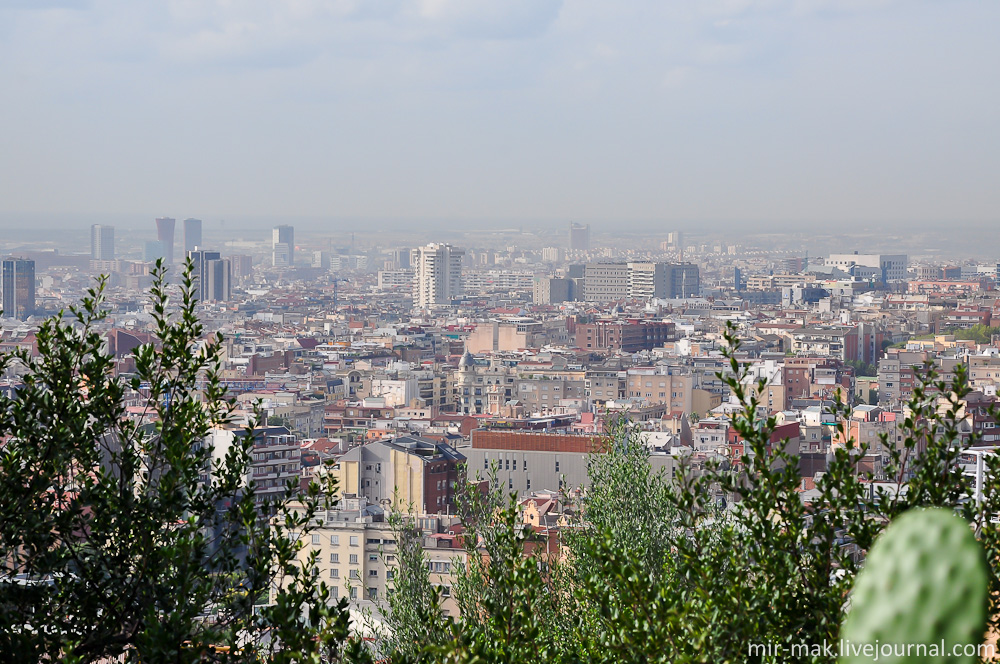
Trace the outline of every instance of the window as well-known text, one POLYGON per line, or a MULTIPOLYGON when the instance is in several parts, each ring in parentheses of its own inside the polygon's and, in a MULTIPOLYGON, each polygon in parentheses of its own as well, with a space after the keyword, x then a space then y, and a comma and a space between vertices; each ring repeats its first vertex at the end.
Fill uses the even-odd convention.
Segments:
POLYGON ((333 579, 338 579, 339 577, 339 569, 335 568, 331 568, 330 571, 330 578, 333 579))
POLYGON ((513 463, 513 470, 516 471, 517 469, 517 461, 515 458, 512 463, 513 463))
POLYGON ((351 587, 350 590, 350 599, 352 600, 356 600, 357 598, 357 587, 351 587))
POLYGON ((355 546, 355 547, 359 545, 359 537, 357 536, 350 536, 350 546, 355 546))
POLYGON ((337 553, 331 553, 330 556, 330 562, 333 563, 339 563, 339 554, 337 553))
POLYGON ((372 569, 370 570, 369 571, 369 576, 372 577, 378 577, 379 574, 377 569, 372 569))
POLYGON ((555 462, 555 472, 559 472, 560 470, 560 463, 557 459, 555 462))
POLYGON ((353 570, 350 570, 350 575, 349 575, 351 579, 360 579, 360 574, 359 570, 355 569, 351 569, 353 570))
POLYGON ((317 534, 312 534, 311 538, 312 544, 313 545, 318 547, 321 543, 321 535, 317 534))
POLYGON ((370 561, 377 562, 378 560, 378 554, 369 554, 368 559, 370 561))
POLYGON ((508 458, 509 459, 505 459, 505 470, 508 471, 510 470, 510 459, 508 458))
POLYGON ((374 601, 377 599, 377 589, 375 588, 368 588, 368 594, 369 600, 374 601))
POLYGON ((330 538, 330 544, 336 546, 340 545, 339 544, 339 535, 331 535, 330 538))
POLYGON ((391 581, 394 577, 394 570, 388 569, 386 572, 386 579, 391 581))
POLYGON ((529 490, 531 489, 531 482, 530 478, 528 479, 527 480, 527 484, 526 489, 529 490))
POLYGON ((350 554, 349 559, 349 563, 353 565, 359 564, 358 563, 358 555, 356 554, 350 554))
POLYGON ((508 480, 508 489, 513 489, 513 480, 514 479, 510 478, 508 480))
POLYGON ((334 600, 339 598, 339 587, 337 586, 332 586, 331 589, 331 596, 334 600))

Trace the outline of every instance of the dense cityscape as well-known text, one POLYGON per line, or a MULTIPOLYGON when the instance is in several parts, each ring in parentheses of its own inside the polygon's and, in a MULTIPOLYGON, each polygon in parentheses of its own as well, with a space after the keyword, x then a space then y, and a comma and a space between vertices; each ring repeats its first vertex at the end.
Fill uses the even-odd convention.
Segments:
POLYGON ((0 663, 141 664, 984 664, 1000 661, 1000 210, 997 62, 1000 3, 878 0, 704 0, 700 2, 557 0, 0 0, 0 514, 0 663))
MULTIPOLYGON (((229 427, 212 432, 213 447, 224 451, 259 401, 267 420, 254 447, 252 477, 261 500, 285 492, 289 479, 302 486, 330 461, 343 499, 302 553, 318 550, 322 576, 359 607, 374 606, 392 580, 392 569, 375 551, 393 538, 384 513, 399 510, 419 518, 436 582, 448 597, 453 559, 466 553, 456 540, 456 483, 461 469, 485 475, 495 463, 498 483, 520 497, 526 523, 557 541, 563 495, 588 489, 588 455, 596 451, 609 421, 622 415, 639 424, 652 467, 670 476, 724 459, 737 466, 746 451, 730 420, 741 408, 725 381, 724 332, 732 324, 741 342, 737 356, 748 388, 763 379, 760 414, 778 418, 772 439, 797 459, 803 502, 815 499, 814 480, 825 472, 830 452, 850 439, 869 446, 858 470, 871 483, 887 482, 888 445, 901 442, 900 424, 925 363, 946 379, 964 365, 974 390, 965 397, 963 430, 991 449, 998 436, 986 411, 996 401, 1000 370, 996 317, 1000 315, 1000 262, 939 262, 932 258, 851 250, 811 257, 756 246, 710 242, 677 230, 643 239, 627 250, 621 240, 600 241, 584 223, 543 235, 514 231, 466 235, 467 247, 441 241, 412 246, 383 246, 370 241, 335 246, 326 238, 297 235, 292 225, 277 225, 268 238, 205 244, 202 220, 162 218, 149 223, 149 240, 116 237, 113 225, 92 225, 90 252, 22 251, 3 261, 4 333, 4 348, 34 349, 34 323, 78 300, 99 275, 107 275, 107 316, 101 331, 123 377, 135 370, 134 349, 153 340, 155 329, 145 297, 157 260, 163 260, 176 290, 187 259, 207 336, 221 333, 225 349, 222 379, 242 409, 229 427), (830 407, 838 398, 852 407, 840 432, 830 407)), ((135 407, 136 424, 149 424, 157 416, 135 407)), ((17 392, 18 370, 11 368, 4 389, 17 392)), ((138 405, 147 397, 141 390, 129 397, 138 405)))

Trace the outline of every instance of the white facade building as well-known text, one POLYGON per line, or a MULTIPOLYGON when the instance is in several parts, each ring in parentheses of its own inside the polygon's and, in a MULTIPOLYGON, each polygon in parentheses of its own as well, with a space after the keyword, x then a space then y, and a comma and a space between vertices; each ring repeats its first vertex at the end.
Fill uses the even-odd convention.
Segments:
POLYGON ((448 244, 433 243, 412 250, 410 263, 414 270, 413 301, 414 308, 423 309, 437 305, 449 305, 454 298, 464 295, 462 275, 462 263, 465 253, 464 249, 457 249, 448 244))
POLYGON ((872 276, 876 276, 886 283, 907 278, 907 265, 908 259, 907 255, 867 254, 853 253, 849 254, 832 254, 825 260, 825 264, 839 267, 848 270, 855 265, 875 272, 872 276))

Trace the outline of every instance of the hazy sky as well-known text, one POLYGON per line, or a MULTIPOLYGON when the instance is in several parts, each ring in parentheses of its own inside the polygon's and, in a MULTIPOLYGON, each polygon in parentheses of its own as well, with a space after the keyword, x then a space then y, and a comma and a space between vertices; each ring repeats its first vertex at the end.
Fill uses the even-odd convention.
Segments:
POLYGON ((1000 1, 573 0, 0 0, 0 212, 5 226, 39 214, 239 217, 243 215, 392 218, 732 220, 960 220, 1000 224, 1000 1))

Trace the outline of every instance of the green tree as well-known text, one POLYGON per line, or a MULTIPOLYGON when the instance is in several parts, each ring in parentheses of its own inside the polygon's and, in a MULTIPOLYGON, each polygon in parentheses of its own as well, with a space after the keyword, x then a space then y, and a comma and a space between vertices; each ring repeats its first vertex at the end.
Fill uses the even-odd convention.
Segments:
POLYGON ((945 333, 954 335, 957 340, 971 340, 978 344, 986 344, 991 343, 993 335, 1000 334, 1000 327, 992 327, 979 323, 967 329, 959 328, 949 328, 945 333))
POLYGON ((459 510, 465 528, 463 539, 466 554, 465 561, 458 561, 454 594, 463 619, 453 628, 454 642, 436 652, 447 661, 541 661, 563 659, 559 642, 546 630, 552 623, 545 618, 552 617, 558 606, 550 586, 549 560, 545 555, 545 547, 529 526, 523 525, 516 493, 505 493, 499 489, 495 465, 486 481, 491 490, 482 490, 479 483, 467 483, 458 494, 459 510))
POLYGON ((379 655, 391 655, 395 661, 419 661, 428 648, 442 646, 450 642, 452 637, 451 624, 443 613, 441 592, 434 587, 424 553, 422 532, 416 527, 412 519, 398 512, 391 512, 388 518, 396 543, 393 553, 395 561, 390 562, 384 550, 381 555, 385 567, 393 572, 392 584, 380 609, 380 624, 370 616, 373 631, 378 633, 377 651, 379 655))
POLYGON ((877 365, 859 360, 849 360, 845 363, 854 368, 856 376, 875 377, 878 375, 877 365))
MULTIPOLYGON (((746 443, 743 456, 693 472, 684 467, 674 483, 649 472, 644 450, 633 444, 635 431, 623 424, 610 431, 607 452, 590 463, 592 488, 582 503, 581 520, 567 536, 569 560, 552 565, 558 574, 514 573, 515 569, 536 570, 538 561, 509 545, 513 527, 510 505, 494 494, 491 506, 475 513, 497 515, 492 519, 476 518, 480 543, 488 537, 508 545, 492 548, 502 574, 472 569, 467 578, 474 601, 464 604, 462 622, 456 631, 461 648, 437 650, 439 661, 465 661, 474 656, 489 661, 685 662, 833 662, 828 651, 794 647, 837 642, 844 603, 866 551, 890 519, 917 506, 942 506, 957 510, 975 527, 992 561, 1000 560, 997 530, 988 520, 1000 511, 1000 489, 990 480, 977 502, 970 480, 956 465, 965 450, 979 439, 963 426, 965 401, 971 390, 961 369, 949 385, 927 372, 909 405, 900 443, 884 437, 879 451, 849 441, 836 447, 824 475, 816 480, 816 497, 809 503, 802 501, 797 459, 772 441, 776 420, 758 415, 760 385, 752 390, 736 357, 740 343, 729 330, 730 371, 722 376, 743 408, 731 425, 746 443), (875 451, 889 482, 876 490, 865 469, 875 451), (483 648, 483 643, 506 643, 498 626, 514 626, 516 648, 483 648), (771 644, 772 650, 749 651, 749 644, 771 644), (535 619, 544 606, 551 610, 544 622, 535 619), (510 580, 491 589, 494 577, 510 580)), ((832 413, 842 440, 849 407, 838 400, 832 413)), ((997 564, 993 562, 990 616, 999 614, 997 564)), ((1000 462, 993 455, 986 458, 986 478, 1000 476, 1000 462)))
POLYGON ((135 349, 135 374, 127 380, 114 375, 115 358, 107 352, 99 326, 104 317, 104 279, 91 289, 80 305, 41 324, 37 333, 37 358, 20 351, 0 357, 3 367, 18 363, 26 370, 23 386, 0 406, 0 435, 5 440, 0 465, 0 660, 92 662, 114 656, 147 663, 270 659, 274 661, 329 661, 361 654, 357 644, 347 641, 347 611, 331 602, 328 588, 317 579, 313 565, 297 565, 298 537, 309 532, 325 492, 315 484, 301 497, 305 509, 292 510, 283 499, 258 511, 253 484, 246 481, 253 450, 253 424, 226 449, 215 450, 204 442, 211 428, 229 425, 234 406, 220 383, 220 335, 206 339, 197 318, 190 262, 181 283, 179 305, 172 307, 162 263, 156 266, 150 298, 157 343, 135 349), (126 396, 143 394, 150 425, 141 425, 126 413, 126 396))

